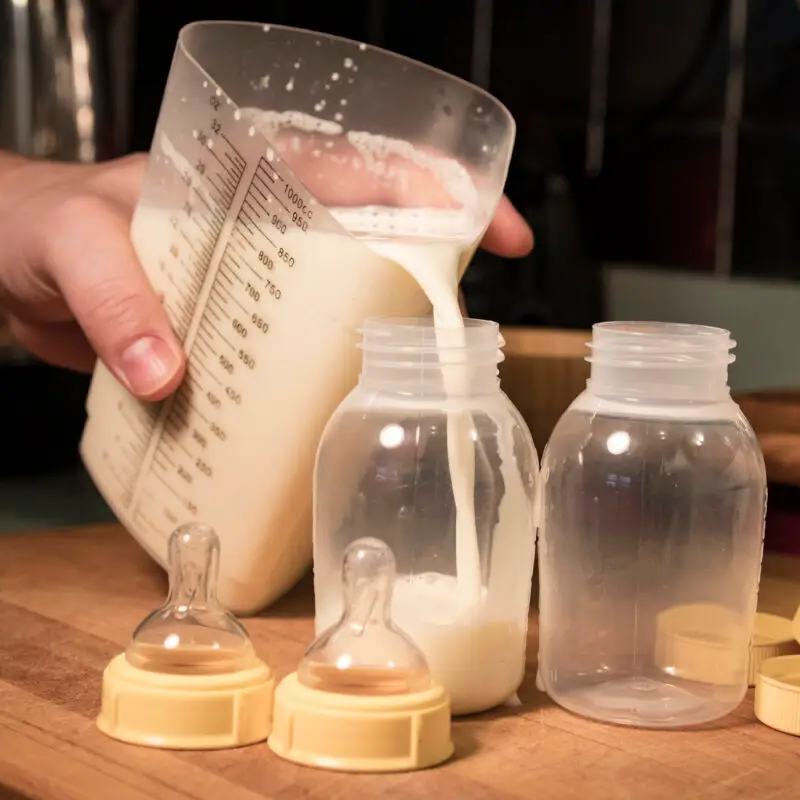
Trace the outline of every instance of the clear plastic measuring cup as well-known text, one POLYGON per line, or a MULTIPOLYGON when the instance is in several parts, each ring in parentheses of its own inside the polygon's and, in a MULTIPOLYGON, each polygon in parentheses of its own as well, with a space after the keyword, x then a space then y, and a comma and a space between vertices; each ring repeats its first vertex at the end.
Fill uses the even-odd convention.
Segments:
POLYGON ((181 30, 158 121, 146 181, 132 224, 133 244, 189 355, 188 376, 176 394, 162 404, 137 403, 105 368, 98 365, 87 402, 89 416, 81 446, 83 459, 102 494, 129 531, 164 566, 168 536, 175 526, 196 519, 215 527, 222 541, 219 594, 224 605, 241 614, 267 605, 296 582, 311 559, 311 483, 316 446, 327 419, 358 378, 356 330, 366 316, 421 315, 454 289, 501 198, 514 138, 514 119, 498 101, 470 84, 400 56, 345 39, 290 28, 248 23, 198 22, 181 30))

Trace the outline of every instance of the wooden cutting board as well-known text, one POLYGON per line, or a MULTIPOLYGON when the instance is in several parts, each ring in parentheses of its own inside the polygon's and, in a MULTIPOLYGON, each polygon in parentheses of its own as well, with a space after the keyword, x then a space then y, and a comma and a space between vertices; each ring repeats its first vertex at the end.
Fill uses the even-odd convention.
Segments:
MULTIPOLYGON (((375 797, 409 800, 432 797, 465 800, 729 800, 797 800, 800 794, 800 740, 761 726, 752 715, 752 692, 736 712, 720 722, 689 732, 652 732, 606 726, 575 717, 554 706, 535 689, 536 615, 532 614, 526 678, 520 692, 522 707, 497 711, 454 722, 457 758, 440 768, 423 773, 380 776, 355 776, 300 768, 278 760, 264 744, 232 751, 175 753, 133 747, 105 738, 95 727, 102 671, 110 658, 126 646, 134 626, 165 597, 166 580, 127 535, 114 525, 0 538, 0 797, 66 800, 353 800, 375 797)), ((269 612, 245 621, 259 652, 281 676, 293 669, 312 636, 312 597, 308 580, 269 612)), ((767 557, 760 602, 764 610, 789 614, 800 604, 800 559, 767 557)))

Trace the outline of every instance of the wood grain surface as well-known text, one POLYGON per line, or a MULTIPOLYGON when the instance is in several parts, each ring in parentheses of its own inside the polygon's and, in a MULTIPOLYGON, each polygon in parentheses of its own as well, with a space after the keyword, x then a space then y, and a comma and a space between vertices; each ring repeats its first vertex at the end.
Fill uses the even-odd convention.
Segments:
MULTIPOLYGON (((359 798, 493 800, 520 798, 543 800, 728 800, 798 800, 800 796, 800 740, 761 726, 752 715, 752 691, 738 711, 719 723, 688 732, 654 732, 612 727, 586 721, 555 707, 535 689, 536 619, 532 616, 528 668, 521 691, 522 707, 493 712, 454 722, 457 755, 450 763, 428 772, 385 776, 354 776, 297 767, 275 758, 265 745, 220 752, 165 752, 121 744, 103 736, 93 724, 99 705, 102 671, 110 658, 124 649, 137 622, 163 600, 166 580, 128 536, 114 525, 0 538, 0 797, 45 800, 352 800, 359 798)), ((266 614, 245 621, 259 652, 281 676, 292 670, 312 636, 312 595, 307 581, 266 614)), ((760 599, 763 610, 789 614, 800 604, 800 559, 767 557, 760 599)))

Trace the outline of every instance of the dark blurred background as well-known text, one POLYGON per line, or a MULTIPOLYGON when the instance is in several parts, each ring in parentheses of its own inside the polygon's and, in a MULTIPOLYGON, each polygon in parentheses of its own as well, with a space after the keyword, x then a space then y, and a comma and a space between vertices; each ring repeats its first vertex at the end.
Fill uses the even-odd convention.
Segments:
MULTIPOLYGON (((602 318, 644 318, 715 324, 731 329, 740 346, 730 380, 735 391, 800 385, 800 284, 800 6, 796 0, 403 0, 261 0, 0 0, 0 147, 49 158, 90 161, 149 148, 179 28, 199 19, 234 19, 287 24, 347 36, 402 53, 482 85, 507 104, 517 121, 518 133, 507 191, 537 233, 533 255, 513 262, 478 253, 463 282, 470 313, 509 325, 583 330, 602 318)), ((7 423, 0 446, 0 473, 40 473, 74 463, 87 380, 38 365, 0 340, 0 380, 9 391, 0 410, 7 423)), ((72 484, 62 491, 69 502, 81 495, 72 484)), ((19 484, 5 484, 18 496, 19 484)))
POLYGON ((436 3, 419 0, 363 0, 330 4, 309 0, 251 2, 247 0, 138 1, 130 148, 148 148, 179 27, 189 21, 206 18, 270 21, 335 33, 389 48, 483 85, 509 107, 520 126, 507 191, 537 231, 537 252, 523 261, 505 262, 483 255, 475 260, 465 282, 471 313, 514 324, 586 327, 604 314, 599 264, 614 262, 636 263, 720 275, 794 279, 800 263, 800 14, 796 0, 506 0, 436 3))

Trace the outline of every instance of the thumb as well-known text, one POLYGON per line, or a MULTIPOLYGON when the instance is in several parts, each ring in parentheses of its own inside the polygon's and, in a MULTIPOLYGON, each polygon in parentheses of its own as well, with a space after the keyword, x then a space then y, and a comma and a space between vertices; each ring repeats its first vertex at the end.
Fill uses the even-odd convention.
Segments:
POLYGON ((163 399, 178 387, 185 371, 185 356, 159 300, 136 258, 129 236, 129 222, 97 196, 73 197, 60 206, 58 217, 50 227, 45 248, 44 259, 65 300, 98 356, 126 387, 139 398, 152 401, 163 399))

